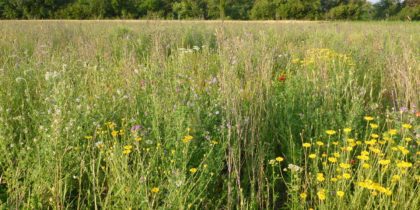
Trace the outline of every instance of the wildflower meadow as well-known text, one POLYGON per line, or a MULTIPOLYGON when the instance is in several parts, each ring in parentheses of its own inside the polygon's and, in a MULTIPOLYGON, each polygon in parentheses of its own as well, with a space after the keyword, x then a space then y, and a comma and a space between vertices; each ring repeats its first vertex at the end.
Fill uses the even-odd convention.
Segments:
POLYGON ((419 139, 420 45, 420 25, 415 22, 318 22, 165 21, 0 21, 0 209, 303 209, 420 209, 419 139))

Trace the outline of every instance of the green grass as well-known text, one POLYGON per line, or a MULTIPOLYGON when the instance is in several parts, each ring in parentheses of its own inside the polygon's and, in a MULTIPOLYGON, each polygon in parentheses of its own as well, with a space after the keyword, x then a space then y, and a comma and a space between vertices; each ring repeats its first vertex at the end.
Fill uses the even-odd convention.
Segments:
POLYGON ((418 23, 386 22, 227 22, 173 21, 0 21, 0 208, 9 209, 304 209, 312 208, 319 209, 419 209, 418 137, 419 73, 420 44, 418 23), (371 155, 372 167, 365 172, 356 158, 362 150, 375 151, 363 142, 370 140, 371 133, 377 133, 386 144, 375 144, 385 156, 371 155), (338 163, 323 164, 334 152, 340 153, 339 162, 358 162, 350 167, 352 178, 334 183, 330 181, 338 163), (359 187, 357 183, 369 179, 391 189, 392 195, 369 195, 370 191, 359 187), (380 128, 373 131, 362 117, 372 115, 380 128), (349 137, 361 141, 350 153, 339 149, 349 146, 349 137), (378 160, 390 158, 389 172, 383 172, 378 160), (403 170, 397 166, 400 161, 411 162, 413 166, 403 170), (315 173, 324 173, 326 181, 317 184, 315 173), (391 179, 394 174, 402 177, 396 185, 391 179), (335 196, 337 189, 345 192, 343 199, 335 196), (332 137, 325 134, 326 129, 338 131, 332 137), (322 141, 329 148, 316 146, 316 141, 322 141), (302 147, 302 142, 311 142, 309 150, 302 147), (389 136, 389 129, 397 129, 398 134, 389 136), (319 199, 319 191, 325 192, 326 200, 319 199), (350 134, 342 133, 345 127, 353 128, 350 134), (309 153, 317 153, 316 160, 308 158, 309 153), (299 194, 304 192, 308 195, 303 201, 299 194), (408 148, 409 154, 400 154, 404 148, 408 148), (404 123, 410 124, 412 128, 401 128, 404 123), (289 164, 302 168, 296 172, 289 164), (274 160, 277 156, 285 159, 280 162, 274 160))

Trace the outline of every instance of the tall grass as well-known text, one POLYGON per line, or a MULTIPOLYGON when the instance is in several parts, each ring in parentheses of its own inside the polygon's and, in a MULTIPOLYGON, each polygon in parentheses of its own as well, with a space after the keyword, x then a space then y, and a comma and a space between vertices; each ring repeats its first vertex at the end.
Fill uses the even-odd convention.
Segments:
MULTIPOLYGON (((0 34, 0 207, 10 209, 271 209, 287 208, 298 209, 317 208, 321 209, 366 208, 418 208, 418 148, 418 114, 415 110, 419 103, 419 59, 420 40, 416 35, 420 29, 417 23, 388 23, 306 22, 302 23, 226 22, 181 22, 31 21, 27 22, 1 21, 0 34), (342 128, 352 128, 351 138, 369 141, 370 129, 362 118, 371 114, 384 132, 407 123, 413 126, 402 136, 395 136, 395 141, 402 142, 409 136, 415 141, 401 146, 410 149, 409 156, 392 156, 391 145, 383 151, 394 161, 403 160, 413 164, 400 184, 392 186, 392 195, 378 200, 365 198, 356 181, 338 185, 345 192, 344 199, 333 198, 334 189, 325 181, 320 187, 313 179, 314 174, 323 172, 328 180, 334 175, 326 173, 336 169, 336 165, 323 165, 327 157, 319 156, 318 163, 308 161, 309 150, 301 145, 307 141, 314 148, 317 140, 329 145, 334 141, 344 146, 350 136, 344 135, 342 128), (334 130, 340 138, 327 137, 325 130, 334 130), (316 196, 320 190, 327 195, 326 201, 316 196)), ((325 151, 327 156, 337 151, 343 162, 350 161, 363 149, 355 146, 352 155, 335 149, 325 151)), ((355 165, 351 168, 353 176, 375 179, 379 167, 372 167, 367 175, 355 165)), ((380 178, 384 185, 389 176, 380 178)), ((390 176, 397 175, 394 169, 390 176)))

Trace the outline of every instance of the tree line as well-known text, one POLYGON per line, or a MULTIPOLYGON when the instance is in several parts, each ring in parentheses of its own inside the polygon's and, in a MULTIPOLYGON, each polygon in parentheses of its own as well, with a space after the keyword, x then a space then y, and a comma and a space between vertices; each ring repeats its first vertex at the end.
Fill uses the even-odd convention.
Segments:
POLYGON ((415 20, 420 20, 420 0, 381 0, 377 3, 373 4, 365 0, 0 0, 0 19, 7 19, 205 19, 260 20, 281 20, 286 19, 319 20, 415 20))

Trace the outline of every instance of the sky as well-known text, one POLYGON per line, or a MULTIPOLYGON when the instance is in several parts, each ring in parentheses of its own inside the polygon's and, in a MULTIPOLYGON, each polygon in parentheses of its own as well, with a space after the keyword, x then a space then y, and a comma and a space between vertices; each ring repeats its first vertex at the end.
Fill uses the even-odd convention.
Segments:
POLYGON ((376 3, 380 1, 378 0, 367 0, 372 3, 376 3))

